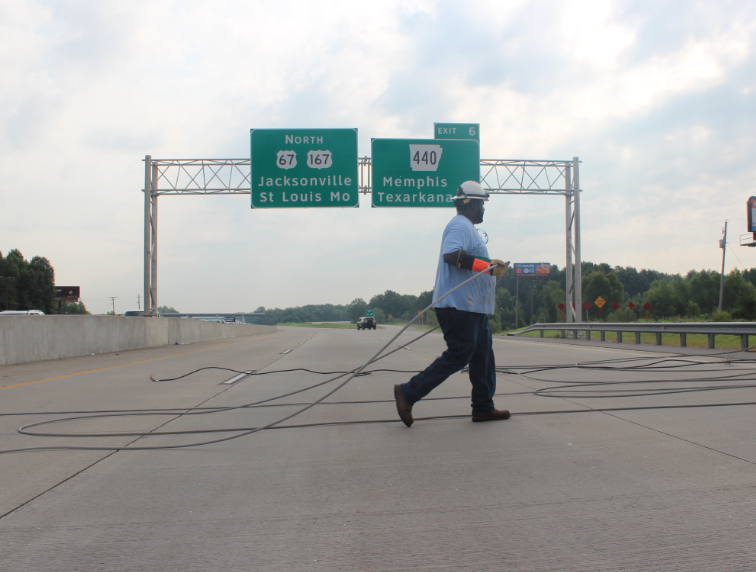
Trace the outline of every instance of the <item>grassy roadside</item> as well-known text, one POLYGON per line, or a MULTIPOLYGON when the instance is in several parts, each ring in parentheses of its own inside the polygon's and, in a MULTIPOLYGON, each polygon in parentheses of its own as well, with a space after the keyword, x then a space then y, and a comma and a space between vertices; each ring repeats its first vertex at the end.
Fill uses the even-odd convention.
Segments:
MULTIPOLYGON (((318 328, 339 329, 356 329, 356 324, 345 324, 323 323, 318 324, 306 323, 280 323, 281 326, 318 328)), ((715 345, 717 349, 740 349, 740 336, 724 335, 716 335, 715 345)), ((708 336, 704 334, 687 334, 687 347, 695 347, 708 348, 708 336)), ((679 334, 663 333, 662 338, 662 345, 679 347, 680 343, 679 334)), ((654 333, 641 333, 641 344, 655 345, 656 338, 654 333)), ((623 344, 634 344, 635 340, 634 333, 623 332, 623 344)), ((561 335, 560 331, 544 331, 544 338, 560 339, 561 335)), ((617 335, 615 331, 606 331, 605 340, 609 342, 617 342, 617 335)), ((415 330, 427 331, 436 327, 428 325, 412 325, 415 330)), ((518 337, 540 337, 540 333, 536 331, 519 335, 518 337)), ((592 332, 591 341, 600 341, 600 336, 599 332, 592 332)), ((515 330, 497 332, 497 335, 504 335, 515 330)), ((756 340, 750 339, 749 345, 756 344, 756 340)), ((582 335, 579 339, 585 339, 582 335)), ((400 326, 404 324, 393 324, 400 326)))
MULTIPOLYGON (((717 349, 740 349, 740 336, 726 335, 717 335, 715 339, 715 345, 717 349)), ((687 347, 697 347, 708 348, 708 336, 705 334, 687 334, 687 347)), ((680 346, 680 338, 679 334, 669 333, 662 333, 662 345, 667 346, 680 346)), ((655 333, 641 333, 641 344, 655 345, 656 341, 655 333)), ((635 333, 623 332, 623 344, 634 344, 635 340, 635 333)), ((545 331, 543 337, 550 338, 561 338, 561 333, 558 331, 545 331)), ((605 341, 617 342, 617 332, 607 331, 605 341)), ((523 334, 517 337, 540 337, 540 332, 535 331, 523 334)), ((600 332, 592 332, 591 341, 596 341, 600 340, 600 332)), ((753 339, 750 339, 748 345, 753 345, 753 339)), ((585 339, 583 336, 578 339, 585 339)))
POLYGON ((337 329, 356 329, 356 324, 346 324, 324 323, 312 324, 314 323, 280 323, 276 324, 281 326, 300 327, 318 328, 337 329))

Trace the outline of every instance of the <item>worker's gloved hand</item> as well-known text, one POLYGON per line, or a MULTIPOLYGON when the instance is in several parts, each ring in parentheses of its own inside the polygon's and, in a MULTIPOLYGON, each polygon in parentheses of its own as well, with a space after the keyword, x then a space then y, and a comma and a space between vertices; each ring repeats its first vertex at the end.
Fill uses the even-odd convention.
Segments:
POLYGON ((501 260, 497 259, 492 259, 489 263, 497 265, 489 271, 493 276, 498 277, 504 276, 507 272, 509 268, 510 263, 509 261, 505 262, 501 260))
POLYGON ((460 250, 449 253, 443 255, 443 261, 463 270, 470 270, 474 272, 486 272, 494 276, 499 277, 505 275, 508 270, 510 262, 506 262, 496 259, 491 260, 481 256, 474 256, 461 249, 460 250), (498 265, 493 268, 489 269, 492 264, 498 265))

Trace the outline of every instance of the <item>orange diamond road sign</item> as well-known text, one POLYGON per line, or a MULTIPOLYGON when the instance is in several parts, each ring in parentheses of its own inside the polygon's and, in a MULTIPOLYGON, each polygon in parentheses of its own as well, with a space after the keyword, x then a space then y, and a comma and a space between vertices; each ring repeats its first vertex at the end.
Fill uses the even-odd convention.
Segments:
POLYGON ((606 302, 602 297, 598 297, 594 302, 594 304, 600 308, 604 308, 603 307, 606 303, 606 302))

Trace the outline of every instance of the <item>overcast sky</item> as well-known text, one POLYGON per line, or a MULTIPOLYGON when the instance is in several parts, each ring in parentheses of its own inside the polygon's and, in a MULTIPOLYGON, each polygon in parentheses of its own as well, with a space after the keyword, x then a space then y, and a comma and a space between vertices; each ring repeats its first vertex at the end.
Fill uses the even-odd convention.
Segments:
MULTIPOLYGON (((229 1, 0 0, 0 252, 18 248, 26 257, 45 256, 54 264, 58 285, 81 285, 84 303, 92 313, 108 312, 114 295, 117 313, 136 308, 143 286, 143 158, 249 158, 249 128, 358 127, 360 155, 369 155, 373 137, 431 138, 433 122, 480 122, 482 157, 496 159, 581 159, 583 260, 676 273, 721 267, 721 229, 729 219, 727 269, 756 267, 756 250, 738 246, 738 235, 746 233, 746 199, 756 191, 756 3, 739 1, 447 1, 415 0, 287 2, 229 1)), ((372 209, 364 196, 359 209, 251 210, 249 196, 160 198, 159 303, 185 311, 245 311, 319 303, 341 304, 391 290, 414 295, 433 287, 441 231, 453 212, 445 209, 372 209)), ((560 197, 494 196, 488 204, 485 222, 491 256, 517 262, 565 263, 564 200, 560 197)))

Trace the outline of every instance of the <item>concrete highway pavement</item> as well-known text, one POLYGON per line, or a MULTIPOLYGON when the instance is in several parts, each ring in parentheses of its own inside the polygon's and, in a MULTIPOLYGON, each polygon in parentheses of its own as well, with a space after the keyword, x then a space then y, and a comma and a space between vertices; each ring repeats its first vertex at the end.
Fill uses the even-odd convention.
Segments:
MULTIPOLYGON (((756 559, 756 405, 734 405, 756 402, 752 363, 727 363, 726 357, 686 357, 698 363, 681 369, 617 370, 618 366, 649 364, 663 355, 621 347, 600 347, 497 337, 494 342, 498 366, 571 364, 601 360, 638 360, 604 364, 612 369, 552 369, 529 373, 515 368, 498 376, 497 406, 514 412, 510 421, 470 423, 469 380, 459 373, 414 407, 416 422, 409 430, 397 418, 391 388, 427 365, 445 348, 437 332, 411 343, 419 331, 400 337, 401 350, 367 369, 400 369, 357 377, 322 403, 272 429, 198 447, 136 451, 54 449, 0 455, 0 569, 12 571, 229 570, 575 570, 753 570, 756 559), (561 392, 549 397, 533 393, 540 388, 561 392), (595 384, 570 388, 569 382, 595 384), (619 381, 626 385, 594 385, 619 381)), ((332 377, 301 371, 249 376, 229 384, 235 373, 209 369, 175 381, 151 382, 210 366, 265 372, 303 368, 327 372, 355 369, 372 356, 398 329, 387 326, 374 331, 281 328, 278 334, 5 367, 0 368, 0 450, 33 447, 166 447, 238 435, 297 411, 339 383, 304 389, 332 377), (38 426, 34 431, 69 434, 65 438, 19 435, 19 425, 101 411, 151 410, 152 415, 96 417, 38 426), (237 431, 140 437, 139 433, 215 430, 237 431), (305 391, 255 407, 240 407, 301 389, 305 391)))

